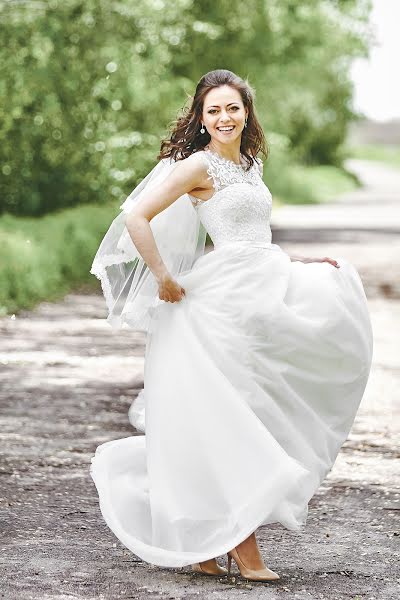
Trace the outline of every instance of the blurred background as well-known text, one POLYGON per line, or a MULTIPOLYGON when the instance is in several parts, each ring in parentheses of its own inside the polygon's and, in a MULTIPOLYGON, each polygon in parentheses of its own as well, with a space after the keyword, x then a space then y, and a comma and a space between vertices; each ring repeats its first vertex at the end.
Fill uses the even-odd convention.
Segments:
POLYGON ((200 0, 157 0, 17 1, 0 1, 1 70, 0 87, 3 99, 0 111, 0 240, 2 251, 0 271, 0 315, 34 306, 39 300, 60 298, 76 285, 98 286, 88 270, 99 242, 124 199, 155 162, 160 143, 180 108, 186 103, 202 74, 216 68, 229 68, 248 80, 256 90, 256 106, 270 146, 270 157, 265 167, 265 180, 274 195, 275 206, 324 202, 358 186, 357 176, 346 169, 346 157, 373 158, 399 164, 400 104, 395 78, 398 43, 395 27, 400 11, 396 0, 309 0, 302 2, 291 0, 200 0))
MULTIPOLYGON (((156 162, 160 141, 206 71, 225 67, 248 79, 256 91, 256 107, 269 143, 270 155, 264 166, 264 179, 273 194, 272 237, 289 254, 350 260, 360 274, 367 297, 374 337, 374 358, 368 385, 352 429, 329 476, 313 499, 306 533, 261 529, 262 542, 284 575, 279 598, 398 599, 398 539, 399 481, 400 291, 400 89, 398 83, 400 0, 28 0, 0 1, 0 426, 2 495, 0 505, 4 572, 0 564, 0 596, 7 598, 83 599, 215 597, 229 599, 238 597, 233 588, 187 575, 153 570, 117 543, 99 515, 97 495, 88 473, 93 450, 104 441, 137 434, 128 421, 128 411, 143 386, 146 334, 128 329, 113 330, 105 320, 107 310, 97 279, 88 273, 98 245, 127 195, 156 162)), ((277 589, 247 589, 236 592, 276 600, 277 589)))

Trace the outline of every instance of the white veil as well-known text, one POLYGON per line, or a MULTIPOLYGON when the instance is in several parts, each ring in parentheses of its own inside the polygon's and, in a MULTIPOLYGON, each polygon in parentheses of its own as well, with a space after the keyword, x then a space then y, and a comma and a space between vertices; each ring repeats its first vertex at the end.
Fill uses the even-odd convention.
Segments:
MULTIPOLYGON (((127 215, 149 189, 161 183, 172 171, 178 163, 168 158, 161 160, 131 193, 120 207, 122 211, 112 222, 99 247, 90 270, 100 281, 109 312, 107 320, 112 327, 120 328, 125 324, 134 329, 147 331, 150 323, 151 309, 161 302, 158 297, 158 284, 136 248, 125 225, 127 215)), ((174 277, 191 268, 194 262, 204 251, 206 233, 188 195, 184 194, 171 205, 152 219, 150 224, 159 252, 169 271, 174 277)))

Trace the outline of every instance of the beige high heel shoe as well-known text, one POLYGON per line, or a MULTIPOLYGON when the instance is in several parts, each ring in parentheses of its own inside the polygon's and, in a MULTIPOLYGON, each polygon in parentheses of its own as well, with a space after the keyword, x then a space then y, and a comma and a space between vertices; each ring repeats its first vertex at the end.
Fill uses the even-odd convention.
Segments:
POLYGON ((214 558, 214 565, 207 565, 207 567, 204 566, 204 563, 196 563, 192 565, 193 571, 206 575, 223 576, 229 572, 225 568, 220 566, 214 558))
POLYGON ((240 558, 236 548, 235 548, 228 552, 228 577, 230 576, 231 570, 231 566, 232 558, 234 559, 240 571, 240 575, 244 578, 254 581, 269 581, 276 580, 280 579, 279 575, 273 571, 267 568, 262 569, 258 570, 253 570, 246 567, 240 558))

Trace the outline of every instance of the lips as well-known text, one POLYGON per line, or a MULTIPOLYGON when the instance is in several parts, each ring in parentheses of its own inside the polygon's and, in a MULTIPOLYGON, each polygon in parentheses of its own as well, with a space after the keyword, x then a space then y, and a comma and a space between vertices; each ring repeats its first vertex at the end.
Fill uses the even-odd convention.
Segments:
POLYGON ((234 130, 234 126, 221 126, 216 128, 223 133, 228 133, 234 130))

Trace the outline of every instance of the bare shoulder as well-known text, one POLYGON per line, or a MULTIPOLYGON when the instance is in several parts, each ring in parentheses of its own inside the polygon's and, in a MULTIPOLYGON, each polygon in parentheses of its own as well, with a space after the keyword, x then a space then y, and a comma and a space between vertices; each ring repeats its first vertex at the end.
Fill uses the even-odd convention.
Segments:
POLYGON ((177 162, 178 167, 181 172, 189 176, 194 177, 201 177, 208 174, 207 173, 208 164, 203 151, 197 151, 192 154, 188 157, 184 159, 177 162))
POLYGON ((207 180, 207 165, 203 156, 198 152, 184 159, 176 161, 166 177, 159 181, 154 186, 150 186, 146 193, 144 190, 141 201, 137 203, 129 214, 127 218, 134 222, 138 216, 142 216, 150 222, 152 218, 164 210, 180 197, 185 194, 190 194, 191 190, 208 188, 209 184, 207 180))
POLYGON ((184 159, 177 161, 174 171, 176 180, 184 180, 186 189, 184 190, 188 192, 195 189, 208 188, 210 184, 209 185, 208 163, 203 151, 198 151, 184 159))

